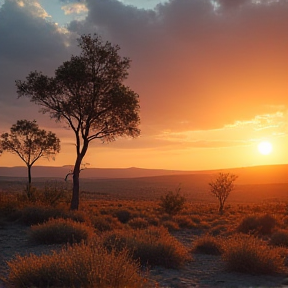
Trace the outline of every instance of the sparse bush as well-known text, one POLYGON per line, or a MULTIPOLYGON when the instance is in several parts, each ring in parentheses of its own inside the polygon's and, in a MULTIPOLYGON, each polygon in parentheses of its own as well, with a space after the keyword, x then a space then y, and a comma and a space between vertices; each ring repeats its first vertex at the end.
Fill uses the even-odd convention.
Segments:
POLYGON ((44 189, 40 190, 38 194, 38 198, 40 202, 46 205, 51 206, 55 206, 61 202, 63 201, 67 203, 69 203, 71 197, 69 194, 67 185, 66 181, 65 183, 57 181, 47 181, 45 184, 44 189))
POLYGON ((136 229, 144 229, 148 227, 149 225, 148 221, 140 217, 136 217, 138 218, 134 218, 128 221, 128 224, 131 228, 136 229))
POLYGON ((185 201, 186 203, 186 199, 184 196, 180 195, 180 189, 179 189, 174 193, 171 191, 170 190, 167 194, 160 197, 160 206, 163 210, 166 213, 170 215, 175 215, 181 211, 184 207, 185 201))
POLYGON ((27 225, 31 225, 40 224, 45 222, 52 218, 54 219, 58 218, 71 219, 78 222, 84 222, 86 221, 86 217, 84 213, 80 211, 69 211, 62 209, 58 208, 39 205, 35 205, 31 206, 27 206, 22 209, 19 214, 19 221, 23 224, 27 225))
POLYGON ((109 232, 104 236, 104 245, 109 249, 115 248, 118 252, 125 248, 129 250, 134 259, 139 259, 142 265, 146 265, 147 264, 152 266, 159 265, 169 268, 177 268, 181 266, 189 259, 188 250, 184 246, 168 233, 168 231, 163 228, 151 227, 144 230, 124 230, 109 232))
POLYGON ((192 221, 191 217, 190 217, 187 215, 178 215, 173 218, 178 224, 180 228, 186 228, 190 229, 193 228, 197 228, 198 225, 194 222, 192 221))
POLYGON ((269 214, 264 214, 266 215, 250 215, 243 218, 237 229, 238 232, 243 233, 250 234, 271 235, 274 230, 278 224, 276 218, 269 214))
POLYGON ((169 232, 174 231, 178 231, 180 228, 178 224, 179 223, 175 223, 177 222, 170 220, 166 220, 168 221, 165 221, 162 223, 163 227, 167 228, 169 232))
POLYGON ((130 287, 132 288, 145 287, 145 281, 140 275, 140 268, 136 261, 132 261, 129 257, 129 253, 125 249, 117 253, 113 250, 109 252, 97 243, 87 246, 83 244, 74 245, 57 253, 55 252, 51 255, 45 255, 39 256, 33 255, 22 257, 18 256, 13 260, 8 263, 10 270, 8 281, 10 285, 17 288, 24 287, 38 287, 42 288, 51 287, 72 287, 77 288, 84 287, 113 288, 130 287))
POLYGON ((237 272, 252 274, 272 274, 279 273, 283 272, 284 264, 284 259, 281 255, 280 251, 276 248, 272 248, 268 246, 265 242, 252 236, 240 234, 241 235, 234 236, 225 243, 223 258, 226 263, 227 270, 237 272))
POLYGON ((115 215, 121 223, 125 224, 126 223, 131 219, 131 213, 127 210, 119 210, 115 212, 115 215))
POLYGON ((59 218, 63 216, 63 211, 59 209, 55 208, 50 208, 42 206, 38 206, 34 205, 35 206, 28 206, 22 209, 21 214, 20 222, 26 225, 29 225, 40 224, 44 222, 49 220, 51 218, 59 218))
POLYGON ((92 224, 94 228, 101 232, 109 231, 113 230, 113 228, 111 222, 107 220, 107 217, 100 216, 96 216, 91 219, 92 224))
POLYGON ((193 244, 192 251, 195 253, 205 254, 214 255, 219 255, 223 253, 222 242, 222 240, 213 236, 209 235, 204 235, 195 240, 193 244))
POLYGON ((89 237, 91 237, 94 231, 91 227, 89 227, 82 223, 76 222, 70 219, 64 219, 61 218, 57 219, 52 219, 45 223, 32 226, 29 235, 29 239, 33 242, 39 244, 51 244, 78 243, 82 241, 82 240, 87 241, 89 237))
POLYGON ((286 230, 280 230, 278 231, 277 231, 271 235, 270 244, 276 246, 283 246, 288 247, 288 231, 286 230))

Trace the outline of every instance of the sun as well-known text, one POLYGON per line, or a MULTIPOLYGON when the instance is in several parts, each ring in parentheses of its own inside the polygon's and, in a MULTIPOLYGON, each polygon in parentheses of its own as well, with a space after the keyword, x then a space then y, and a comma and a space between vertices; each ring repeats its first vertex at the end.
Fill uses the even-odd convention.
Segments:
POLYGON ((269 155, 272 151, 273 148, 271 143, 267 141, 263 141, 259 143, 258 146, 258 151, 263 155, 269 155))

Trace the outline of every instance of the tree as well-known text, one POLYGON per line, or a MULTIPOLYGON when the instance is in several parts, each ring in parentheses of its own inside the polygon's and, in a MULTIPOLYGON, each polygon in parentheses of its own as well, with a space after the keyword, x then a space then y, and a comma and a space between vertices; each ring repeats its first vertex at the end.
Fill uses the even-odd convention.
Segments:
POLYGON ((42 113, 49 113, 51 117, 59 121, 65 122, 71 128, 75 135, 76 147, 76 158, 73 170, 73 190, 71 204, 71 210, 77 210, 79 205, 79 176, 81 163, 87 151, 90 142, 95 139, 100 139, 104 142, 114 141, 119 136, 137 137, 140 133, 138 126, 140 122, 139 113, 139 96, 127 86, 122 83, 128 76, 128 70, 131 62, 129 58, 122 57, 118 54, 119 46, 113 46, 108 42, 103 42, 99 36, 83 35, 78 40, 78 45, 81 49, 80 56, 72 56, 70 60, 65 62, 55 70, 55 77, 48 77, 37 71, 30 73, 25 81, 16 80, 18 97, 24 96, 29 97, 31 101, 41 106, 42 113))
POLYGON ((239 176, 233 174, 227 173, 219 173, 218 177, 213 181, 209 183, 211 192, 219 201, 219 212, 222 213, 223 211, 225 202, 228 197, 230 193, 234 188, 234 182, 238 177, 239 176))
POLYGON ((185 197, 180 195, 180 188, 178 188, 174 194, 172 191, 169 191, 166 195, 162 195, 160 198, 160 206, 163 210, 166 213, 170 215, 175 215, 182 210, 186 201, 186 199, 185 197))
POLYGON ((35 120, 34 121, 22 120, 18 120, 16 124, 12 125, 10 129, 10 133, 2 133, 0 143, 1 150, 10 152, 19 156, 23 160, 26 165, 28 169, 28 194, 30 190, 31 180, 31 169, 33 165, 39 158, 44 157, 49 158, 57 154, 60 150, 60 141, 55 134, 50 131, 41 130, 35 120))

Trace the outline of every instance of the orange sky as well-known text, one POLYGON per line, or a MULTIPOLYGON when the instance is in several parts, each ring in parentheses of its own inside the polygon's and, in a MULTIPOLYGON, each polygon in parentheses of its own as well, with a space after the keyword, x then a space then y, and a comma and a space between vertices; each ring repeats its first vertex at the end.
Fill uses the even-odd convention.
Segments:
MULTIPOLYGON (((62 149, 54 160, 38 160, 35 165, 63 166, 74 163, 76 157, 73 132, 38 112, 38 107, 23 99, 18 100, 14 80, 25 78, 30 71, 37 70, 50 75, 64 61, 77 52, 75 38, 84 33, 100 33, 104 39, 121 46, 121 54, 131 58, 132 64, 127 83, 140 96, 141 114, 141 136, 136 139, 121 139, 109 144, 93 141, 84 160, 91 167, 135 167, 186 170, 198 170, 288 163, 288 16, 288 2, 284 0, 275 1, 229 0, 210 1, 190 0, 174 0, 160 4, 153 9, 125 5, 118 1, 88 0, 85 6, 71 3, 68 18, 65 26, 57 25, 53 20, 61 9, 61 0, 47 12, 42 1, 23 1, 9 0, 0 7, 0 43, 4 43, 0 49, 0 118, 1 122, 0 133, 8 131, 12 124, 21 119, 36 120, 42 128, 55 132, 61 141, 62 149), (263 140, 271 141, 274 150, 268 155, 261 155, 256 146, 263 140)), ((5 152, 0 158, 0 166, 14 166, 25 164, 16 156, 5 152)))

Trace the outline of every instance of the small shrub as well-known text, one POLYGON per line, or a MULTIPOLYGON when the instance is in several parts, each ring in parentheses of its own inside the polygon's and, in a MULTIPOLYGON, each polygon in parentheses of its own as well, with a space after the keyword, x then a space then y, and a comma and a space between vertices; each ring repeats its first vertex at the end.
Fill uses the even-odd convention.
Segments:
POLYGON ((87 246, 83 244, 74 245, 57 253, 55 252, 51 255, 45 255, 39 256, 33 255, 22 257, 18 256, 13 260, 7 263, 10 269, 9 274, 8 283, 14 287, 38 287, 42 288, 51 287, 72 287, 77 288, 84 287, 113 288, 130 287, 132 288, 145 287, 145 279, 140 276, 140 268, 137 262, 131 260, 126 249, 117 253, 113 250, 109 252, 97 243, 87 246))
POLYGON ((131 219, 131 213, 127 210, 119 210, 115 212, 115 215, 121 223, 125 224, 126 223, 131 219))
POLYGON ((271 235, 270 244, 276 246, 283 246, 288 247, 288 231, 286 230, 280 230, 278 231, 277 231, 271 235))
POLYGON ((160 201, 160 206, 163 210, 166 213, 170 215, 175 215, 181 211, 184 207, 185 201, 186 203, 186 198, 180 195, 180 189, 178 189, 175 194, 174 192, 170 191, 165 195, 161 196, 160 201))
POLYGON ((230 239, 226 242, 224 250, 223 258, 226 263, 227 270, 237 272, 252 274, 272 274, 279 273, 283 272, 284 264, 284 259, 281 255, 280 251, 275 248, 271 248, 263 241, 252 236, 239 235, 230 239))
POLYGON ((21 215, 20 222, 26 225, 30 225, 39 224, 49 220, 51 218, 59 218, 63 216, 63 212, 59 209, 55 208, 50 208, 43 206, 27 206, 21 211, 21 215))
POLYGON ((98 217, 93 217, 91 220, 92 224, 94 228, 101 232, 109 231, 113 230, 111 222, 106 219, 108 218, 101 216, 96 216, 98 217))
POLYGON ((138 218, 134 218, 128 221, 128 224, 131 228, 136 229, 144 229, 148 227, 149 225, 148 221, 140 217, 136 217, 138 218))
POLYGON ((193 245, 192 250, 194 253, 206 254, 213 255, 218 255, 222 254, 223 250, 222 245, 222 241, 218 238, 214 237, 210 235, 205 235, 201 237, 200 237, 194 241, 193 245))
POLYGON ((173 218, 178 224, 180 228, 186 228, 190 229, 193 228, 197 228, 198 225, 194 222, 192 220, 188 215, 178 215, 173 218))
POLYGON ((169 232, 174 231, 178 231, 180 228, 178 224, 179 223, 174 222, 176 221, 166 220, 168 221, 165 221, 162 223, 163 227, 167 228, 169 232))
POLYGON ((251 215, 244 217, 237 229, 238 232, 242 233, 251 234, 256 233, 254 234, 267 235, 271 235, 278 223, 275 217, 269 214, 266 214, 262 215, 251 215))
POLYGON ((87 241, 89 237, 93 234, 93 229, 89 227, 82 223, 76 222, 70 219, 64 219, 58 218, 60 219, 52 219, 47 222, 33 226, 31 228, 29 236, 30 241, 39 244, 51 244, 74 243, 78 243, 83 240, 87 241))
POLYGON ((115 248, 118 252, 125 248, 129 250, 134 259, 139 259, 142 265, 146 265, 147 264, 152 266, 159 265, 169 268, 177 268, 181 266, 189 259, 188 250, 184 246, 168 233, 167 229, 150 226, 150 228, 143 230, 124 230, 109 232, 104 236, 104 246, 110 249, 115 248))
POLYGON ((34 206, 29 206, 25 207, 20 211, 19 220, 22 224, 28 225, 32 225, 44 223, 45 222, 52 218, 54 219, 59 218, 71 219, 78 222, 84 222, 86 221, 86 217, 83 212, 79 211, 66 211, 62 209, 58 208, 51 207, 38 205, 32 205, 34 206))
POLYGON ((249 215, 245 217, 244 217, 241 222, 237 228, 237 230, 238 232, 248 234, 253 233, 257 230, 259 226, 258 217, 255 215, 249 215))

